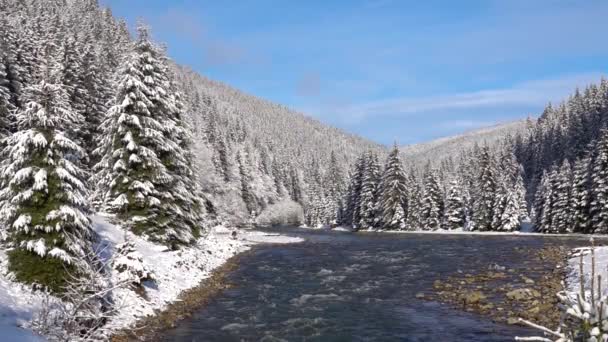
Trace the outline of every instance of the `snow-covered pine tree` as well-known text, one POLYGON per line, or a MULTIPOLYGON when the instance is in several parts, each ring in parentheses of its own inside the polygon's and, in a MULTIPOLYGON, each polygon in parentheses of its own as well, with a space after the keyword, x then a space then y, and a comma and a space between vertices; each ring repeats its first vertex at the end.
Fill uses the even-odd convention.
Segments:
POLYGON ((0 63, 0 139, 2 139, 9 135, 11 126, 12 116, 15 108, 11 101, 11 96, 9 88, 10 83, 7 77, 4 64, 0 63))
POLYGON ((369 151, 366 157, 366 162, 361 189, 360 202, 360 220, 357 226, 363 229, 370 229, 376 227, 378 219, 377 211, 378 207, 378 189, 380 178, 380 168, 377 156, 370 152, 369 151))
POLYGON ((592 217, 593 233, 608 233, 608 129, 603 129, 601 137, 595 147, 595 159, 592 172, 593 198, 590 209, 592 217))
POLYGON ((420 230, 422 226, 421 219, 422 214, 421 211, 421 192, 415 172, 415 171, 412 167, 406 177, 406 188, 408 191, 406 200, 407 204, 407 208, 406 229, 412 231, 416 230, 420 230))
POLYGON ((299 174, 297 170, 293 167, 291 168, 290 177, 290 185, 289 190, 291 197, 293 201, 298 203, 303 204, 304 202, 302 187, 299 174))
POLYGON ((518 230, 521 226, 521 209, 518 194, 513 191, 508 191, 504 199, 501 218, 500 223, 498 230, 505 231, 511 231, 518 230))
POLYGON ((555 187, 555 201, 552 210, 551 225, 554 231, 560 233, 571 233, 573 230, 572 213, 571 209, 572 205, 572 169, 569 162, 566 158, 556 174, 555 187))
POLYGON ((407 200, 407 191, 406 176, 399 155, 399 150, 396 144, 395 144, 387 159, 383 174, 380 181, 378 202, 379 206, 380 222, 382 228, 394 230, 398 229, 402 230, 405 229, 405 223, 407 218, 407 214, 403 208, 407 200))
POLYGON ((520 221, 529 220, 529 215, 526 200, 526 190, 523 178, 523 167, 518 161, 514 153, 514 147, 512 144, 508 144, 504 149, 501 159, 501 173, 506 184, 508 191, 509 202, 514 202, 508 206, 514 205, 520 221))
POLYGON ((553 225, 553 219, 555 215, 555 206, 558 196, 557 188, 558 188, 557 180, 559 175, 559 170, 555 165, 550 171, 544 174, 541 183, 542 208, 541 211, 542 214, 539 218, 538 228, 541 232, 548 233, 559 233, 559 228, 553 225))
POLYGON ((151 240, 169 244, 174 248, 181 244, 189 243, 197 236, 200 222, 191 222, 187 217, 191 203, 186 197, 176 198, 185 194, 187 183, 183 182, 183 178, 191 177, 191 172, 188 168, 187 155, 180 137, 182 124, 176 116, 179 111, 171 90, 164 53, 151 42, 147 28, 141 25, 138 28, 139 35, 120 72, 120 79, 115 97, 101 128, 102 132, 101 146, 94 152, 103 157, 97 165, 99 185, 104 189, 103 199, 107 210, 114 213, 135 233, 147 235, 151 240))
POLYGON ((361 202, 360 200, 364 173, 366 166, 366 160, 365 155, 361 155, 357 160, 351 173, 350 176, 348 189, 345 200, 345 207, 343 224, 359 229, 358 225, 360 221, 360 208, 361 202))
POLYGON ((81 65, 82 69, 82 80, 83 86, 86 90, 87 97, 84 100, 84 117, 86 124, 84 131, 84 144, 89 156, 91 166, 95 165, 98 161, 93 153, 97 145, 97 139, 100 125, 104 118, 107 108, 107 104, 111 97, 111 91, 109 88, 110 81, 104 76, 103 72, 99 67, 99 62, 92 44, 93 38, 89 38, 87 43, 84 48, 84 52, 81 65))
POLYGON ((237 163, 239 167, 239 172, 241 184, 241 196, 249 214, 254 216, 257 211, 257 205, 256 200, 252 192, 251 185, 251 178, 248 167, 245 164, 244 159, 241 155, 241 153, 237 153, 237 163))
POLYGON ((336 224, 338 220, 337 215, 341 203, 345 194, 345 181, 343 172, 338 162, 335 152, 332 149, 328 169, 325 176, 325 187, 327 190, 327 199, 329 204, 327 209, 330 222, 336 224))
POLYGON ((572 198, 571 211, 573 232, 582 233, 589 233, 591 228, 590 223, 590 195, 591 191, 590 186, 591 182, 590 178, 591 170, 591 159, 588 157, 581 157, 574 164, 573 177, 572 198))
POLYGON ((495 199, 495 194, 497 189, 495 163, 488 146, 481 147, 479 158, 479 175, 477 179, 478 193, 475 194, 473 213, 473 230, 483 231, 490 230, 494 215, 495 199))
POLYGON ((454 179, 449 183, 445 206, 444 227, 449 230, 462 229, 465 227, 465 204, 461 186, 458 180, 454 179))
POLYGON ((437 230, 441 228, 443 213, 443 194, 441 190, 437 173, 437 170, 433 169, 429 169, 424 180, 424 190, 421 202, 421 221, 423 230, 437 230))
POLYGON ((66 281, 67 271, 76 268, 84 254, 89 252, 93 234, 88 216, 90 210, 87 195, 86 175, 79 163, 86 152, 66 135, 65 128, 73 126, 77 115, 70 106, 67 93, 57 81, 58 63, 47 55, 47 62, 40 67, 46 70, 43 81, 24 90, 25 108, 17 111, 16 116, 18 131, 4 141, 2 172, 2 189, 0 193, 0 217, 4 226, 3 234, 13 248, 9 253, 9 268, 21 282, 44 284, 54 291, 60 291, 66 281))
POLYGON ((85 115, 87 106, 85 102, 89 95, 82 79, 83 74, 83 70, 80 58, 81 54, 75 37, 68 37, 59 50, 61 57, 61 64, 62 66, 60 74, 61 82, 69 97, 70 105, 73 109, 76 116, 76 124, 68 128, 70 135, 82 146, 84 146, 86 132, 85 115))

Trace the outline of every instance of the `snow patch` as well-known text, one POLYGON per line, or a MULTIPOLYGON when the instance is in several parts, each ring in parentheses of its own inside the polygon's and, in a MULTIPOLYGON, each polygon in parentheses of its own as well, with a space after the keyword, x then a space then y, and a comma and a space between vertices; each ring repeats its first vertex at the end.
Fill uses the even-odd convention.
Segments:
MULTIPOLYGON (((115 253, 116 247, 128 240, 134 244, 137 255, 154 275, 154 281, 142 281, 146 294, 145 298, 130 289, 119 289, 114 292, 114 298, 121 308, 120 312, 108 323, 108 327, 114 331, 131 327, 139 320, 163 310, 171 303, 177 301, 182 292, 198 285, 211 275, 213 271, 233 256, 248 249, 257 244, 268 243, 298 243, 304 239, 254 231, 244 231, 221 226, 211 228, 204 237, 200 238, 195 245, 175 251, 168 250, 165 246, 155 244, 129 232, 111 223, 112 216, 101 213, 91 217, 94 228, 100 238, 99 247, 101 251, 101 258, 107 260, 115 253)), ((26 286, 13 282, 8 274, 7 267, 7 258, 4 251, 0 251, 0 340, 15 342, 44 341, 44 339, 20 327, 28 322, 41 309, 43 297, 26 286)), ((241 327, 236 323, 222 329, 237 329, 241 327)), ((113 280, 120 280, 120 274, 114 273, 113 280)))

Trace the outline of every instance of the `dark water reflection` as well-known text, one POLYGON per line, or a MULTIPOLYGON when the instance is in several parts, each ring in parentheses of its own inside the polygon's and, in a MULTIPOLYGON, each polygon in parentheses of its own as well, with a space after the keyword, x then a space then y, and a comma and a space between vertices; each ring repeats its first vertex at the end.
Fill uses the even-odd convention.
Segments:
POLYGON ((459 311, 437 303, 415 299, 416 293, 430 290, 434 281, 460 270, 473 273, 477 270, 487 269, 489 262, 512 268, 527 260, 525 254, 515 252, 516 247, 539 249, 546 245, 582 245, 584 241, 551 237, 408 235, 328 233, 289 229, 288 234, 306 237, 307 242, 293 245, 259 247, 241 260, 241 266, 228 277, 235 287, 225 291, 189 319, 180 323, 163 338, 167 341, 428 341, 512 341, 515 335, 528 335, 535 332, 527 328, 497 324, 485 318, 459 311))

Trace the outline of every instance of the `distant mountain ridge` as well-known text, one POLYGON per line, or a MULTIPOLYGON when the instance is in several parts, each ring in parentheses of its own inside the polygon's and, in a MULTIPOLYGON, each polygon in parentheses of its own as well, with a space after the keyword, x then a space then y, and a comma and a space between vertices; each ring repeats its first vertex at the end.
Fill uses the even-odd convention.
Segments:
POLYGON ((424 165, 429 160, 434 166, 450 156, 454 157, 463 151, 472 149, 476 144, 493 146, 501 142, 507 136, 521 133, 530 122, 528 118, 499 124, 470 131, 461 134, 439 138, 431 141, 417 144, 406 145, 401 147, 401 154, 405 162, 416 165, 424 165))

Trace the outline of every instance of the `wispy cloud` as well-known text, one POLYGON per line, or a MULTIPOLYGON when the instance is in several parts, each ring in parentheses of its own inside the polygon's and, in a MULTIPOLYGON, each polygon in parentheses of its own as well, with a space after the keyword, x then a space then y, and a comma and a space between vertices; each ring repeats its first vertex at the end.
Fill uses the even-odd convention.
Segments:
POLYGON ((212 37, 206 27, 201 23, 201 19, 195 15, 191 14, 187 10, 176 7, 171 8, 161 15, 152 18, 157 29, 166 32, 171 32, 188 38, 193 46, 202 52, 205 62, 212 65, 231 65, 246 62, 250 57, 246 49, 237 44, 212 37))
POLYGON ((453 111, 472 110, 482 108, 486 109, 525 106, 536 106, 561 100, 573 91, 576 86, 583 87, 600 79, 602 73, 596 72, 568 75, 558 78, 529 81, 518 84, 508 88, 480 90, 460 93, 428 96, 415 98, 403 97, 391 98, 375 101, 353 104, 340 110, 338 114, 346 121, 359 121, 370 117, 387 116, 399 116, 431 113, 449 113, 453 111))

